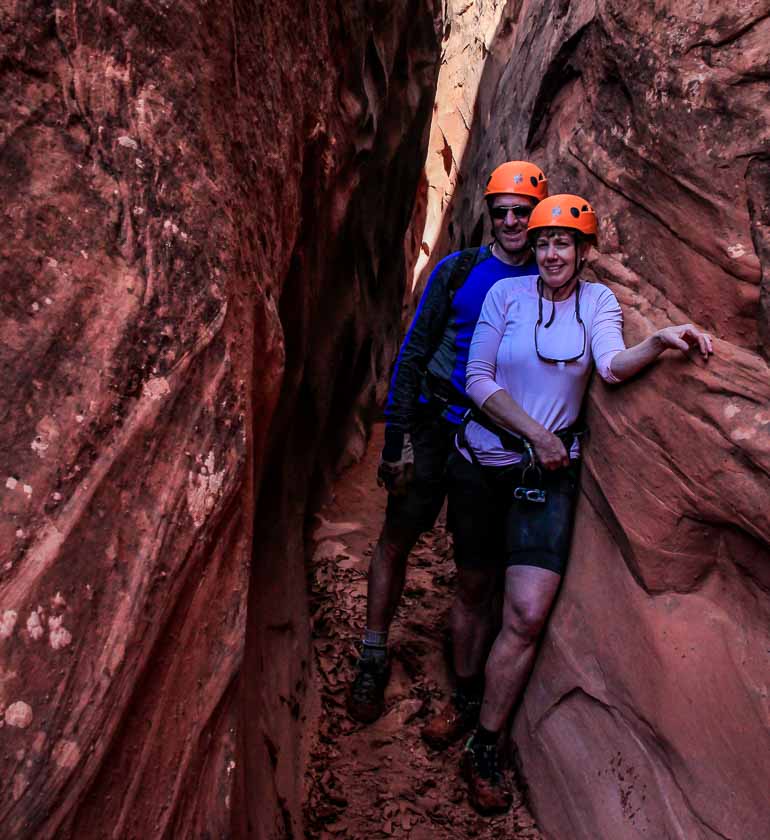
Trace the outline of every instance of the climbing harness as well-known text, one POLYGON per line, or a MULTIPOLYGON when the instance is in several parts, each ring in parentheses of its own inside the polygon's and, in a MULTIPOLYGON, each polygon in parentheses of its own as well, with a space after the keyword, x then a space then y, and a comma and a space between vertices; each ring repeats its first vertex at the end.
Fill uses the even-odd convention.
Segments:
MULTIPOLYGON (((521 472, 513 492, 513 499, 543 505, 547 500, 547 491, 542 487, 543 473, 530 441, 502 428, 481 411, 475 407, 468 410, 464 415, 457 434, 457 443, 469 453, 473 464, 483 472, 483 467, 466 438, 466 428, 469 422, 474 421, 498 436, 504 448, 524 455, 523 461, 511 466, 511 474, 521 472)), ((588 429, 581 415, 574 424, 555 433, 569 453, 576 439, 587 436, 588 429)))
POLYGON ((540 487, 531 487, 527 482, 527 477, 530 471, 537 484, 542 484, 542 471, 537 463, 533 448, 527 439, 522 439, 525 445, 526 453, 526 465, 523 470, 521 476, 521 484, 514 488, 513 495, 514 499, 536 503, 545 503, 547 498, 546 491, 540 487))

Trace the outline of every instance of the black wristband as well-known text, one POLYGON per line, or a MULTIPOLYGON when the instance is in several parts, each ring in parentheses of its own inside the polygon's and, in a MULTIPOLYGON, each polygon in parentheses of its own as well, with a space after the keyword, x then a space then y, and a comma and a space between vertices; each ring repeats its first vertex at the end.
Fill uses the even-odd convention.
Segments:
POLYGON ((385 443, 382 452, 382 457, 383 461, 396 462, 401 459, 404 442, 404 432, 399 430, 386 427, 385 432, 385 443))

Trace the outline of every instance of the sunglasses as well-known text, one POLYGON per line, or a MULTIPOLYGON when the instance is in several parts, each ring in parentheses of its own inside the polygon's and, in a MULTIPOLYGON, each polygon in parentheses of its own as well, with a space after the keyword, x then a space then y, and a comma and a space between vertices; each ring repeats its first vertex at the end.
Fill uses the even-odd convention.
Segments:
POLYGON ((538 277, 538 318, 534 330, 534 340, 537 357, 542 361, 548 363, 562 365, 579 361, 585 353, 587 344, 587 333, 585 325, 580 315, 580 282, 578 281, 575 293, 575 316, 582 332, 582 346, 579 352, 567 358, 553 358, 540 352, 538 340, 538 334, 541 324, 545 330, 552 325, 555 315, 555 303, 552 303, 552 312, 548 321, 543 325, 543 280, 538 277))
POLYGON ((531 216, 532 208, 526 205, 517 205, 513 206, 499 206, 490 208, 490 214, 493 220, 504 220, 509 212, 513 213, 516 219, 523 220, 527 220, 531 216))

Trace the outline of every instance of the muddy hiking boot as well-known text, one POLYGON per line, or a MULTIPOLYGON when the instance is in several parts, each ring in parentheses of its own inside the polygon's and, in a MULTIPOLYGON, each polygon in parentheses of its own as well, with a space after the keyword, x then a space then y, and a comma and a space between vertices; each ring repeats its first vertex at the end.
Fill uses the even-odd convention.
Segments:
POLYGON ((347 701, 347 707, 350 717, 361 723, 372 723, 380 717, 384 709, 384 692, 389 679, 390 667, 389 662, 384 657, 380 659, 363 657, 358 660, 357 672, 348 694, 347 701))
POLYGON ((498 751, 496 745, 487 745, 479 743, 471 736, 464 749, 461 762, 463 775, 468 784, 468 795, 470 803, 476 811, 485 816, 502 813, 508 810, 512 803, 512 794, 506 787, 498 765, 498 751))
POLYGON ((475 728, 477 723, 481 705, 480 699, 465 699, 456 690, 444 707, 431 718, 421 731, 421 737, 428 745, 437 750, 444 750, 468 732, 475 728))

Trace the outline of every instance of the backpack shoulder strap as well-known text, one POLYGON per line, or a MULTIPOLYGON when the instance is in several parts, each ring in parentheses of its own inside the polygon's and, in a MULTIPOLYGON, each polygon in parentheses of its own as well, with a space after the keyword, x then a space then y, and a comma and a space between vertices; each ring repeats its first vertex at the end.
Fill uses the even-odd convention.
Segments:
POLYGON ((460 251, 454 263, 448 282, 448 289, 452 296, 464 283, 475 264, 480 250, 477 246, 460 251))

